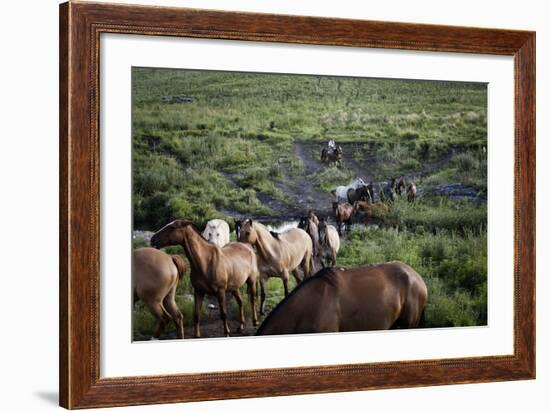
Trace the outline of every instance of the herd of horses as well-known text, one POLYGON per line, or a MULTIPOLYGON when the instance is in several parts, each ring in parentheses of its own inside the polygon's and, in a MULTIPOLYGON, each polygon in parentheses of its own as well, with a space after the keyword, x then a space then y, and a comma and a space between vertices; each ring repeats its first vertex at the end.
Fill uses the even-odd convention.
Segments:
POLYGON ((334 210, 337 228, 311 211, 300 219, 298 226, 279 232, 271 231, 263 224, 250 218, 236 221, 234 227, 237 241, 230 241, 230 228, 228 223, 219 219, 209 221, 201 234, 188 219, 174 220, 156 232, 150 239, 151 246, 134 250, 134 304, 141 299, 158 323, 152 338, 158 339, 171 321, 175 324, 178 339, 184 336, 183 317, 175 301, 176 286, 188 269, 183 257, 166 254, 161 248, 181 244, 189 263, 190 279, 194 294, 194 337, 200 337, 200 314, 205 294, 217 297, 224 335, 230 335, 227 313, 226 292, 234 296, 239 309, 239 325, 236 332, 241 334, 245 328, 244 302, 240 290, 246 283, 254 327, 258 325, 257 302, 257 283, 260 287, 259 314, 264 317, 268 278, 276 277, 282 279, 285 297, 266 317, 257 331, 257 335, 275 334, 381 330, 393 328, 412 328, 420 326, 427 299, 426 285, 419 274, 406 264, 395 262, 344 269, 336 267, 336 258, 340 248, 341 222, 347 223, 346 215, 373 205, 361 196, 352 205, 348 202, 335 202, 334 210), (297 285, 293 291, 289 292, 290 274, 295 278, 297 285))
MULTIPOLYGON (((378 208, 386 208, 405 193, 409 202, 415 202, 417 190, 415 183, 402 177, 380 185, 376 194, 373 182, 367 184, 359 177, 346 186, 339 186, 332 192, 335 197, 332 207, 336 227, 323 218, 319 218, 313 210, 299 220, 298 227, 292 227, 283 232, 276 232, 249 217, 234 223, 236 241, 230 241, 230 225, 220 218, 209 221, 201 235, 190 220, 174 220, 157 231, 151 238, 149 247, 134 250, 134 304, 141 300, 156 319, 158 325, 152 337, 157 340, 171 321, 175 324, 178 338, 184 338, 184 319, 176 303, 176 287, 188 268, 183 257, 168 254, 160 249, 168 246, 181 245, 189 262, 190 280, 194 294, 194 337, 200 337, 200 314, 205 294, 217 297, 224 335, 231 335, 227 318, 226 292, 234 296, 239 309, 239 325, 236 331, 241 334, 245 328, 244 302, 240 289, 246 283, 254 327, 258 325, 257 302, 257 283, 260 287, 259 314, 264 317, 267 283, 270 277, 281 278, 284 289, 284 298, 266 317, 257 331, 256 335, 379 330, 394 328, 413 328, 421 325, 427 298, 427 288, 420 275, 409 266, 401 262, 392 262, 344 269, 335 267, 343 229, 350 231, 352 216, 363 214, 366 223, 378 208), (297 285, 290 293, 289 288, 290 274, 295 278, 297 285)), ((329 148, 324 146, 321 157, 323 163, 341 165, 343 148, 334 144, 329 148)))
POLYGON ((349 231, 351 226, 352 218, 356 215, 361 214, 364 218, 365 225, 370 219, 381 211, 387 211, 388 207, 398 198, 405 194, 409 203, 414 203, 417 195, 417 188, 415 183, 411 181, 407 182, 403 176, 398 179, 393 178, 386 184, 379 184, 378 195, 374 188, 374 183, 366 183, 359 177, 346 186, 340 186, 333 190, 332 192, 336 199, 332 204, 333 213, 337 224, 338 234, 342 235, 343 229, 349 231))

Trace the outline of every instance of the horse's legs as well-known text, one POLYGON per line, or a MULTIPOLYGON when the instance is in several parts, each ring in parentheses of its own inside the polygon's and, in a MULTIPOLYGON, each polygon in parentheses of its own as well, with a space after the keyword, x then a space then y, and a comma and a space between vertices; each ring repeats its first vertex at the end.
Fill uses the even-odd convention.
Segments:
POLYGON ((171 316, 176 328, 178 338, 183 339, 184 337, 184 325, 183 316, 176 303, 175 298, 176 290, 176 286, 175 284, 163 301, 163 304, 167 311, 171 316))
MULTIPOLYGON (((313 269, 314 269, 313 264, 313 256, 310 252, 306 252, 302 261, 301 264, 303 272, 303 278, 305 279, 311 276, 313 269)), ((296 270, 293 271, 294 276, 296 279, 298 284, 302 281, 297 279, 296 270)))
POLYGON ((256 281, 253 281, 249 279, 247 282, 249 298, 251 304, 252 314, 253 325, 256 326, 258 323, 258 321, 256 309, 256 281))
POLYGON ((237 327, 237 332, 242 332, 244 331, 245 323, 244 308, 243 301, 239 288, 236 289, 231 291, 237 302, 239 307, 240 324, 238 328, 237 327))
MULTIPOLYGON (((298 269, 296 269, 292 271, 292 274, 295 279, 297 284, 300 284, 303 280, 303 279, 300 275, 298 269)), ((305 277, 305 271, 304 273, 304 279, 305 277)))
POLYGON ((200 313, 204 296, 204 293, 200 291, 195 290, 194 295, 194 334, 195 338, 199 338, 200 336, 200 313))
POLYGON ((283 271, 281 274, 281 276, 283 283, 285 295, 285 298, 288 294, 288 289, 289 273, 287 270, 283 270, 283 271))
POLYGON ((260 315, 264 315, 264 307, 265 303, 266 293, 265 291, 267 287, 268 277, 265 275, 260 274, 260 315))
POLYGON ((158 323, 155 331, 153 337, 157 340, 163 332, 166 325, 171 319, 170 315, 168 314, 163 306, 161 301, 154 301, 146 304, 152 314, 156 319, 158 323))
POLYGON ((224 332, 225 336, 229 336, 230 332, 227 320, 226 298, 225 289, 220 289, 222 290, 218 290, 216 295, 218 300, 218 303, 220 311, 220 316, 224 326, 224 332))

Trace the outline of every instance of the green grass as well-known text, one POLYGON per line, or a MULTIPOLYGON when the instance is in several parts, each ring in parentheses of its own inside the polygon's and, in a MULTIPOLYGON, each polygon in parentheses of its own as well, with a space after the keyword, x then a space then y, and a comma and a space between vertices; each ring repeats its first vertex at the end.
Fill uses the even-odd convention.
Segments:
POLYGON ((462 326, 487 324, 487 274, 486 270, 487 258, 487 234, 470 232, 463 236, 445 232, 427 233, 402 232, 396 229, 367 229, 365 230, 353 230, 349 238, 344 241, 338 256, 338 265, 349 267, 398 260, 408 264, 421 274, 427 285, 429 294, 426 312, 426 326, 431 327, 462 326))

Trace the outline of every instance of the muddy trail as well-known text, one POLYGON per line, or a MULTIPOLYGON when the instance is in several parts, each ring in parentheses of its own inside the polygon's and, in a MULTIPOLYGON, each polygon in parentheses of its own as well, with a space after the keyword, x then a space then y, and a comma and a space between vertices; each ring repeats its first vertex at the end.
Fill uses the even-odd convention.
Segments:
MULTIPOLYGON (((282 170, 282 179, 273 183, 285 195, 286 199, 281 200, 262 193, 257 194, 260 201, 274 211, 275 216, 251 216, 258 220, 266 223, 287 221, 298 219, 306 214, 308 210, 314 209, 319 216, 327 217, 332 215, 332 203, 334 199, 333 195, 320 189, 312 183, 312 176, 328 167, 320 161, 320 156, 322 144, 318 142, 310 142, 296 140, 293 149, 293 155, 303 163, 303 172, 293 174, 287 169, 282 170)), ((384 165, 376 159, 375 150, 370 145, 363 143, 341 143, 343 150, 342 168, 355 178, 361 178, 366 182, 372 182, 376 192, 388 182, 393 177, 403 177, 409 181, 413 181, 436 172, 447 165, 455 155, 462 151, 458 148, 452 149, 434 161, 425 163, 412 172, 393 175, 387 175, 386 179, 379 178, 383 173, 384 165)), ((418 186, 419 195, 427 194, 438 195, 444 195, 456 199, 465 199, 486 200, 486 196, 477 192, 474 188, 457 184, 433 186, 428 189, 418 186)), ((250 216, 237 213, 230 210, 220 210, 233 218, 244 218, 250 216)), ((229 180, 235 183, 235 175, 225 175, 229 180)))

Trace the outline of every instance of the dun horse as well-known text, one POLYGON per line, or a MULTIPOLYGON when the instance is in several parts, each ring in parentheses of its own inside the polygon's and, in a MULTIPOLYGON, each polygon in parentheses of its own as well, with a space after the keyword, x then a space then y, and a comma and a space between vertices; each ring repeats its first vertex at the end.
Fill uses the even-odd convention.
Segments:
POLYGON ((264 314, 265 291, 269 277, 280 277, 283 282, 286 297, 288 293, 288 283, 291 272, 298 283, 302 280, 298 274, 297 269, 300 265, 306 278, 311 275, 312 267, 313 245, 309 236, 303 229, 292 228, 283 233, 270 232, 265 226, 250 219, 242 221, 238 240, 252 245, 257 252, 260 275, 261 294, 260 313, 264 314))
POLYGON ((152 248, 141 248, 133 251, 133 260, 134 268, 133 272, 134 298, 134 304, 140 300, 145 304, 158 323, 154 336, 158 340, 168 322, 173 321, 175 325, 178 338, 184 338, 184 330, 183 317, 175 301, 176 288, 186 269, 186 264, 180 256, 171 256, 159 250, 152 248))
POLYGON ((408 202, 412 202, 411 203, 415 201, 417 192, 417 188, 414 182, 411 182, 407 188, 407 196, 408 202))
POLYGON ((319 251, 318 223, 315 222, 315 220, 319 221, 315 215, 315 219, 308 216, 309 217, 304 217, 299 220, 298 228, 304 230, 310 237, 312 241, 313 253, 313 257, 314 261, 317 259, 319 251))
POLYGON ((257 331, 257 335, 265 335, 380 330, 400 328, 415 328, 420 325, 427 300, 427 288, 421 276, 409 266, 399 261, 381 264, 354 268, 344 270, 335 268, 324 269, 294 289, 292 293, 275 307, 257 331))
POLYGON ((191 265, 191 282, 193 286, 195 302, 194 311, 194 319, 195 337, 200 337, 200 311, 205 293, 217 297, 225 335, 229 336, 230 332, 227 320, 226 299, 226 291, 231 291, 239 306, 240 318, 240 325, 237 331, 240 332, 244 330, 245 323, 243 301, 239 289, 246 281, 248 289, 252 309, 253 324, 257 325, 256 304, 256 281, 258 274, 257 258, 252 247, 246 244, 234 242, 228 244, 222 248, 205 240, 192 226, 192 222, 187 220, 175 220, 154 234, 151 240, 151 245, 156 248, 160 248, 170 245, 182 245, 191 265))
POLYGON ((347 231, 349 231, 351 226, 351 221, 353 214, 354 209, 352 205, 348 203, 343 203, 333 202, 333 209, 337 225, 338 233, 341 237, 342 233, 342 225, 345 225, 347 231))
POLYGON ((324 219, 321 219, 318 226, 319 249, 318 256, 322 267, 333 267, 336 263, 336 256, 340 247, 340 239, 336 228, 331 225, 327 225, 324 219))

